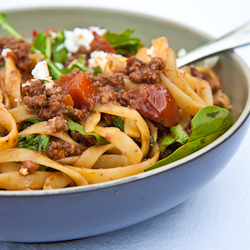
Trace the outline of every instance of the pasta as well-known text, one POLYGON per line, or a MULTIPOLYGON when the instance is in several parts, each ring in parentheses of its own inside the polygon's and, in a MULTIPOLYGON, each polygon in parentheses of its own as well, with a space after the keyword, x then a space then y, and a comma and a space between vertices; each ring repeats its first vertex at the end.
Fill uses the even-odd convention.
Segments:
POLYGON ((61 42, 56 32, 38 33, 32 48, 25 40, 12 38, 16 48, 6 41, 1 53, 3 65, 0 72, 0 133, 0 189, 9 190, 47 190, 100 183, 141 173, 161 159, 165 158, 177 148, 186 143, 187 139, 181 141, 174 131, 181 126, 181 132, 188 138, 190 134, 190 122, 197 112, 205 107, 219 104, 225 108, 230 110, 230 101, 226 94, 222 92, 218 76, 210 69, 201 66, 178 69, 174 52, 169 46, 166 37, 153 39, 151 48, 143 47, 138 43, 131 56, 131 47, 116 48, 109 40, 110 32, 105 31, 103 36, 89 30, 91 40, 88 47, 83 48, 83 43, 75 44, 78 49, 74 50, 66 44, 66 34, 61 42), (51 41, 50 45, 44 43, 40 46, 50 46, 51 50, 49 56, 47 49, 44 55, 38 44, 51 41), (171 144, 162 143, 166 138, 172 140, 171 144), (20 56, 20 51, 26 55, 25 59, 20 56))

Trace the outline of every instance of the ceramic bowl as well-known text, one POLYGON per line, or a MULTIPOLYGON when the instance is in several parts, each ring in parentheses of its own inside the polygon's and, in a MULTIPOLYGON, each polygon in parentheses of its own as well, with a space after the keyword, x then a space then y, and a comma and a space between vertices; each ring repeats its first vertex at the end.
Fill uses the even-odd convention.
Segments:
MULTIPOLYGON (((233 111, 237 119, 234 125, 218 139, 206 147, 183 159, 157 169, 133 176, 104 183, 58 190, 42 191, 0 191, 0 240, 14 242, 46 242, 68 240, 92 236, 105 233, 126 227, 138 223, 162 213, 186 200, 212 180, 227 164, 236 152, 246 133, 248 126, 248 120, 250 105, 249 91, 250 87, 250 74, 248 68, 239 56, 231 52, 222 55, 215 70, 220 76, 224 90, 230 98, 233 106, 233 111)), ((151 39, 161 36, 166 36, 172 48, 179 49, 183 47, 190 50, 208 41, 211 37, 183 25, 163 19, 151 16, 128 12, 114 10, 77 7, 79 8, 54 8, 13 10, 7 12, 9 22, 25 37, 31 37, 31 29, 43 30, 52 26, 59 30, 63 28, 71 29, 75 27, 89 27, 90 25, 103 26, 112 31, 122 31, 128 27, 136 29, 135 36, 139 37, 149 46, 151 39)), ((0 31, 0 36, 5 35, 4 31, 0 31)))

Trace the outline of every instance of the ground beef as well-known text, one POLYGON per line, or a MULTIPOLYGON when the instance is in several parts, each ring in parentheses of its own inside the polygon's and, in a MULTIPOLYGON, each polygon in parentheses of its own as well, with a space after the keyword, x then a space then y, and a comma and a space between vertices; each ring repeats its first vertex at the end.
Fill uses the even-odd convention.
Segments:
POLYGON ((60 138, 51 137, 48 149, 48 157, 54 160, 56 160, 64 158, 64 157, 77 156, 81 155, 82 151, 80 148, 63 140, 59 139, 60 138))
POLYGON ((24 95, 33 97, 34 96, 38 96, 43 94, 45 90, 45 87, 44 80, 38 79, 39 80, 35 80, 29 81, 29 83, 28 85, 24 85, 22 88, 22 94, 24 95))
POLYGON ((191 72, 192 76, 194 76, 198 78, 206 80, 210 85, 211 89, 213 93, 217 92, 218 90, 222 88, 221 84, 218 80, 212 79, 211 78, 207 73, 200 72, 194 68, 192 66, 191 68, 191 72))
POLYGON ((108 85, 107 85, 103 87, 99 87, 99 93, 98 97, 101 103, 104 104, 111 103, 109 102, 116 103, 118 105, 120 104, 117 102, 117 98, 118 96, 117 92, 115 92, 113 88, 108 85))
POLYGON ((66 132, 69 130, 68 123, 67 125, 67 120, 66 120, 59 116, 57 116, 54 118, 49 120, 48 123, 48 124, 53 132, 57 132, 62 130, 66 132))
POLYGON ((103 74, 99 74, 93 78, 95 82, 99 82, 103 85, 110 85, 116 89, 122 87, 124 84, 123 74, 121 73, 113 73, 109 74, 101 73, 103 74))
POLYGON ((152 58, 152 60, 148 63, 144 63, 136 58, 135 56, 128 58, 127 60, 127 64, 124 73, 129 76, 129 79, 134 82, 138 83, 157 84, 161 82, 161 71, 164 67, 165 66, 164 62, 161 58, 157 57, 152 58))
POLYGON ((26 43, 23 39, 7 38, 6 37, 1 39, 0 44, 1 52, 3 48, 7 48, 11 49, 11 52, 8 52, 8 56, 9 54, 15 61, 17 68, 23 71, 29 70, 32 63, 32 61, 29 57, 30 52, 31 44, 26 43))
POLYGON ((21 162, 21 164, 19 166, 18 170, 21 175, 33 174, 34 173, 38 170, 39 166, 40 165, 31 161, 23 161, 25 162, 21 162))
POLYGON ((112 120, 116 117, 113 115, 103 113, 102 115, 102 119, 106 122, 106 124, 110 126, 113 125, 113 124, 112 120))
POLYGON ((40 80, 34 81, 36 82, 31 81, 31 84, 26 86, 22 88, 22 92, 24 96, 23 101, 25 105, 27 105, 29 113, 37 113, 41 120, 48 120, 53 118, 57 116, 61 117, 66 120, 68 119, 68 116, 72 116, 73 119, 77 121, 81 121, 88 116, 90 111, 89 112, 87 108, 77 109, 72 106, 64 104, 63 99, 63 95, 62 90, 60 86, 55 86, 45 91, 44 83, 40 80))
POLYGON ((84 146, 89 147, 97 144, 95 143, 97 142, 95 137, 90 135, 83 135, 76 131, 72 131, 71 134, 72 139, 84 145, 84 146))

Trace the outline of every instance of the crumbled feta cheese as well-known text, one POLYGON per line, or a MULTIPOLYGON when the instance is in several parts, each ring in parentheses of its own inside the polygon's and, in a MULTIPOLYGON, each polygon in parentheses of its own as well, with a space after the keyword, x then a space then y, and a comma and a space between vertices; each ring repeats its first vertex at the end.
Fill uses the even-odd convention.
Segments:
POLYGON ((50 34, 52 39, 53 39, 57 36, 57 32, 53 32, 53 30, 50 34))
POLYGON ((66 47, 65 46, 64 43, 61 44, 56 47, 56 52, 58 52, 62 49, 66 47))
POLYGON ((24 176, 28 175, 29 173, 27 168, 21 168, 19 171, 20 174, 24 176))
POLYGON ((27 81, 27 82, 22 84, 22 87, 29 86, 31 85, 31 82, 27 81))
MULTIPOLYGON (((32 71, 31 73, 35 79, 32 79, 32 81, 35 81, 36 79, 40 79, 44 80, 44 82, 46 90, 53 87, 54 85, 54 83, 51 77, 50 78, 47 62, 48 61, 44 60, 42 61, 37 63, 35 67, 32 71)), ((25 84, 22 84, 22 87, 29 85, 30 85, 30 82, 26 82, 25 84)))
POLYGON ((59 69, 63 69, 64 67, 64 65, 58 62, 55 62, 55 64, 59 69))
POLYGON ((90 30, 85 28, 82 29, 77 27, 72 31, 64 31, 65 38, 64 45, 69 52, 74 53, 79 49, 80 45, 82 45, 88 50, 90 50, 90 43, 94 40, 94 36, 90 30))
POLYGON ((45 60, 42 61, 37 63, 34 69, 33 69, 31 73, 35 79, 46 79, 50 77, 48 68, 47 61, 45 60))
POLYGON ((89 29, 91 32, 96 32, 99 36, 103 36, 107 31, 107 29, 99 27, 100 26, 90 26, 89 29))
POLYGON ((187 51, 186 52, 185 48, 181 48, 177 53, 178 58, 179 57, 183 57, 182 56, 186 55, 187 51))
POLYGON ((152 57, 155 57, 154 48, 153 44, 149 49, 148 48, 146 52, 147 54, 148 55, 152 57))
POLYGON ((90 68, 94 68, 98 66, 102 69, 103 72, 104 70, 104 68, 107 62, 106 56, 109 54, 103 51, 93 51, 90 55, 90 60, 89 58, 88 63, 90 68))
POLYGON ((46 90, 53 87, 54 86, 54 82, 51 80, 46 80, 44 81, 45 87, 46 90))
POLYGON ((7 53, 13 51, 11 49, 7 48, 5 49, 3 49, 1 53, 1 57, 2 56, 5 58, 7 55, 7 53))

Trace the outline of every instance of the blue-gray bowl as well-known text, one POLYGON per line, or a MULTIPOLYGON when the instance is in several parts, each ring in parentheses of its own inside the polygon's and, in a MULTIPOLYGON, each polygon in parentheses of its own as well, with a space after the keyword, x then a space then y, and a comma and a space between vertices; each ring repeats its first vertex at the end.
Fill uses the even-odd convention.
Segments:
MULTIPOLYGON (((233 111, 237 119, 234 125, 218 139, 209 145, 195 153, 183 159, 157 169, 133 176, 104 183, 58 190, 40 191, 0 191, 0 240, 14 242, 44 242, 68 240, 92 236, 105 233, 126 227, 140 222, 155 216, 181 203, 193 195, 214 178, 226 165, 236 152, 246 133, 249 124, 248 119, 250 108, 250 76, 249 69, 239 56, 231 52, 222 55, 216 69, 221 79, 224 92, 228 94, 233 106, 233 111)), ((65 28, 71 29, 76 26, 85 27, 92 25, 101 25, 113 31, 122 31, 128 27, 136 29, 135 36, 140 37, 148 46, 152 38, 163 36, 167 37, 171 47, 178 49, 183 47, 190 50, 208 41, 211 37, 185 26, 161 18, 129 12, 114 10, 78 7, 69 9, 63 8, 24 9, 8 11, 8 20, 24 37, 29 37, 32 29, 43 30, 52 26, 58 29, 65 28)), ((4 35, 4 31, 0 31, 0 36, 4 35)))

